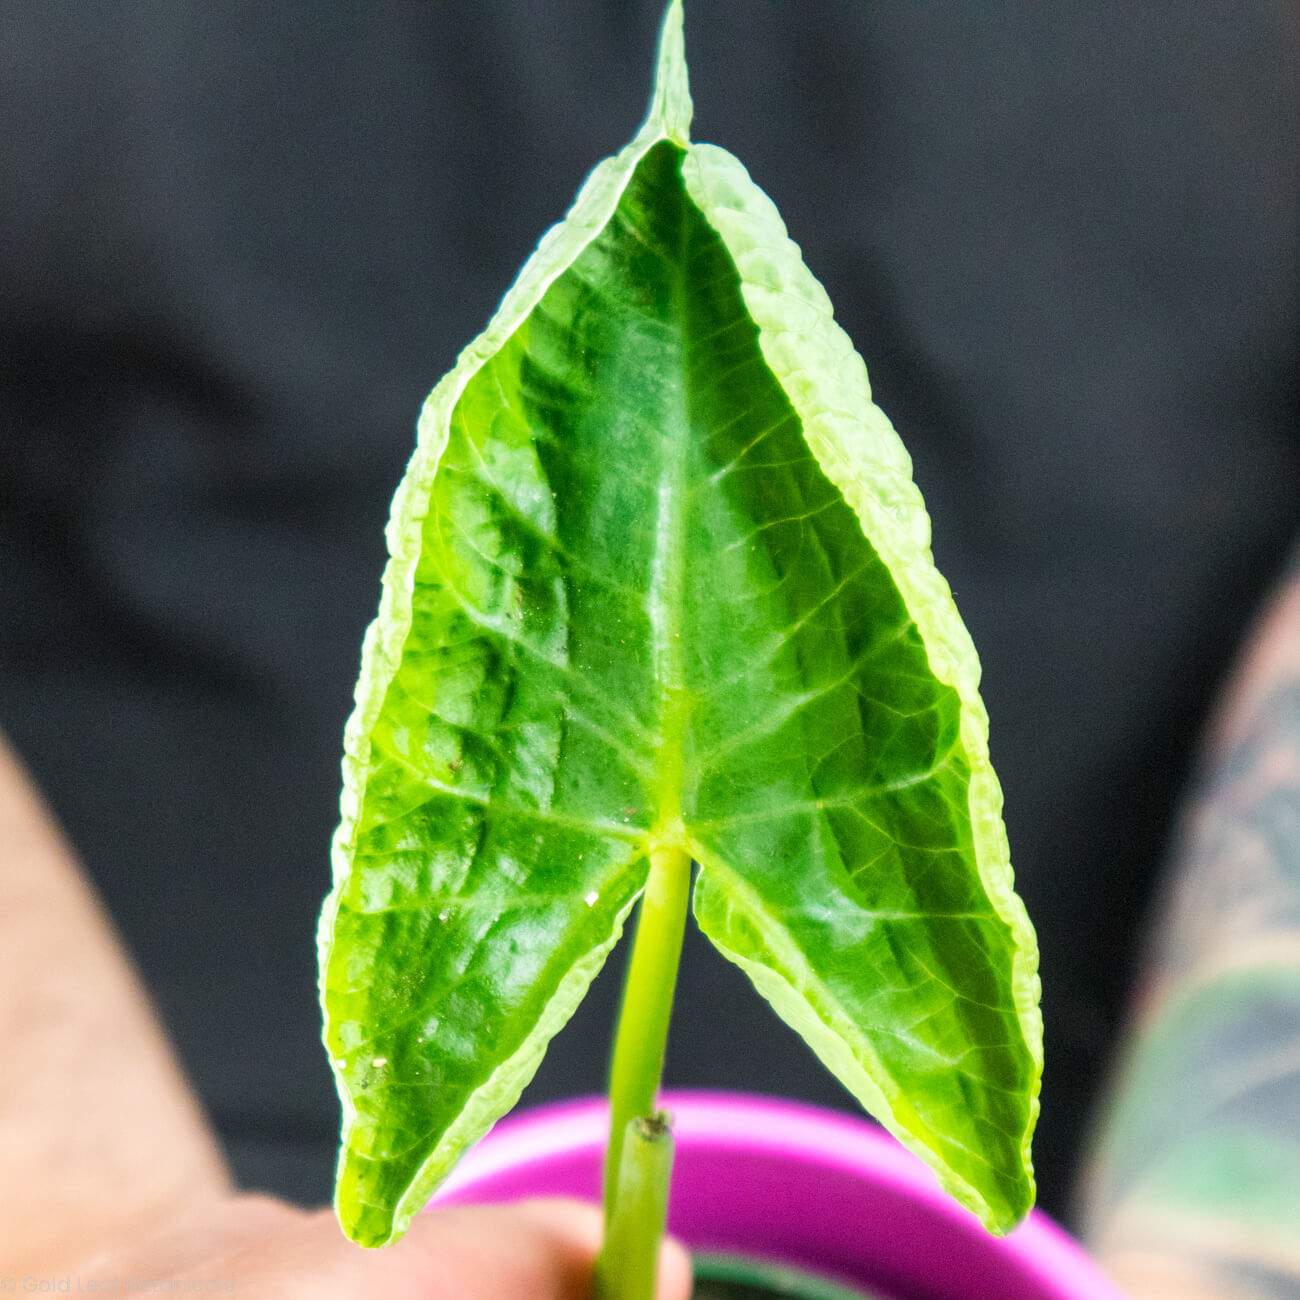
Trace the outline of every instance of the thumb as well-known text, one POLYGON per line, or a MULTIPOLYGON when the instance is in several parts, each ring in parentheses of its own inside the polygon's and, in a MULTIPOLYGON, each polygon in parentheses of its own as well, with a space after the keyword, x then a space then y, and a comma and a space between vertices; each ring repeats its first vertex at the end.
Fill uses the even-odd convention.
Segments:
MULTIPOLYGON (((406 1238, 412 1261, 418 1251, 430 1271, 442 1269, 448 1294, 472 1300, 494 1300, 526 1296, 540 1300, 590 1300, 593 1261, 601 1243, 602 1220, 598 1207, 572 1200, 534 1200, 511 1205, 436 1210, 416 1217, 406 1238)), ((688 1300, 691 1290, 690 1258, 679 1242, 668 1239, 661 1252, 656 1300, 688 1300)))
MULTIPOLYGON (((373 1252, 346 1242, 328 1210, 304 1216, 293 1233, 264 1238, 230 1265, 244 1300, 310 1296, 312 1300, 365 1300, 380 1293, 394 1300, 423 1300, 444 1296, 465 1300, 589 1300, 592 1265, 600 1241, 601 1217, 598 1208, 577 1202, 551 1200, 502 1206, 440 1208, 415 1216, 403 1241, 373 1252)), ((690 1260, 678 1243, 668 1242, 662 1254, 656 1300, 689 1300, 690 1260)))

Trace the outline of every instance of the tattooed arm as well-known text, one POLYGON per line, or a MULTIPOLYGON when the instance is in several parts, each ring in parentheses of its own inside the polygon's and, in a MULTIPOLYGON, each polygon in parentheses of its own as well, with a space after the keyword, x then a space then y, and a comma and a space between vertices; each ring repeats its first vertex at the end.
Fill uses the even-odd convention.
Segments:
POLYGON ((1098 1134, 1084 1191, 1085 1236, 1101 1261, 1135 1300, 1279 1300, 1300 1295, 1300 565, 1295 565, 1254 636, 1209 737, 1201 778, 1185 816, 1133 1017, 1126 1053, 1098 1134))

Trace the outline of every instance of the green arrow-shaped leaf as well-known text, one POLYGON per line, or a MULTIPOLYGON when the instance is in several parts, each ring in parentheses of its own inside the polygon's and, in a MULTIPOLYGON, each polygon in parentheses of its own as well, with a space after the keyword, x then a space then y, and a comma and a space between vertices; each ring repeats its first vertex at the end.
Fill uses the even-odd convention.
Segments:
POLYGON ((692 143, 679 5, 667 15, 652 113, 634 143, 593 172, 567 219, 546 236, 489 325, 426 402, 416 452, 394 502, 381 612, 366 636, 356 710, 347 728, 343 812, 320 938, 326 1038, 346 1110, 337 1204, 347 1232, 366 1245, 392 1240, 464 1150, 511 1106, 605 959, 645 883, 653 843, 685 850, 700 864, 694 907, 700 925, 853 1093, 995 1229, 1006 1230, 1033 1201, 1029 1154, 1041 1058, 1034 937, 1013 888, 972 645, 928 552, 928 522, 901 443, 871 398, 865 370, 769 201, 725 151, 692 143))

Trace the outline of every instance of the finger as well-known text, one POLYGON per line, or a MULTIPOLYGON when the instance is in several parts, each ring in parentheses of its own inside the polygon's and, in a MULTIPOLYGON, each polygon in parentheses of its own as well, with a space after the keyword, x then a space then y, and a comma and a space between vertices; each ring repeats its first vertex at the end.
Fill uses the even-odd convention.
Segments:
MULTIPOLYGON (((287 1233, 266 1237, 230 1259, 226 1274, 244 1300, 287 1300, 301 1296, 317 1300, 362 1300, 381 1293, 389 1300, 425 1300, 445 1296, 467 1300, 589 1300, 592 1264, 600 1239, 600 1212, 594 1207, 575 1202, 549 1201, 517 1205, 438 1209, 416 1217, 406 1237, 394 1246, 374 1251, 362 1250, 343 1238, 332 1215, 324 1211, 307 1216, 287 1233)), ((689 1294, 689 1262, 675 1243, 665 1251, 658 1294, 660 1300, 684 1300, 689 1294)))
POLYGON ((86 1271, 97 1278, 146 1277, 162 1280, 206 1280, 209 1273, 215 1278, 229 1257, 238 1255, 264 1240, 291 1234, 311 1217, 305 1212, 266 1195, 248 1194, 231 1196, 184 1208, 171 1218, 156 1224, 151 1230, 129 1243, 90 1260, 86 1271))
POLYGON ((599 1241, 600 1215, 593 1207, 575 1203, 522 1207, 471 1207, 441 1210, 417 1216, 403 1241, 381 1250, 364 1250, 344 1238, 331 1211, 318 1211, 281 1222, 274 1231, 248 1239, 207 1271, 245 1300, 366 1300, 381 1294, 388 1300, 431 1300, 443 1296, 466 1300, 588 1300, 592 1260, 599 1241))
POLYGON ((589 1300, 592 1266, 601 1239, 601 1214, 595 1206, 576 1201, 530 1201, 516 1205, 436 1209, 415 1218, 405 1240, 394 1251, 405 1250, 402 1266, 412 1278, 436 1279, 431 1293, 464 1296, 466 1300, 502 1300, 508 1296, 536 1296, 540 1300, 589 1300))
MULTIPOLYGON (((578 1201, 553 1199, 520 1202, 515 1208, 523 1213, 535 1216, 539 1222, 549 1224, 558 1231, 579 1231, 593 1258, 598 1249, 602 1226, 599 1212, 593 1207, 578 1201), (575 1208, 581 1216, 580 1222, 572 1216, 575 1208)), ((688 1300, 692 1287, 692 1272, 689 1254, 681 1243, 670 1237, 664 1240, 659 1261, 656 1300, 688 1300)))
POLYGON ((660 1254, 656 1300, 689 1300, 693 1287, 693 1276, 690 1257, 685 1247, 674 1238, 668 1237, 664 1241, 660 1254))

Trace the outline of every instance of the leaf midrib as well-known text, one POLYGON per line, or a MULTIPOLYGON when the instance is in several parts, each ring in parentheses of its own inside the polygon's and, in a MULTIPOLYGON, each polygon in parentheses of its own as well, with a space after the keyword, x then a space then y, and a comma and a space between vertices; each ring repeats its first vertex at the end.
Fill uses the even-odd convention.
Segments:
POLYGON ((691 430, 687 402, 688 364, 686 256, 689 236, 688 197, 681 186, 676 255, 671 264, 671 323, 676 339, 675 373, 672 387, 675 398, 661 435, 662 453, 656 490, 657 514, 647 604, 652 637, 652 660, 659 689, 659 726, 654 784, 656 816, 649 843, 685 847, 686 839, 682 811, 685 742, 690 715, 690 702, 685 680, 683 648, 687 534, 688 476, 691 430))

